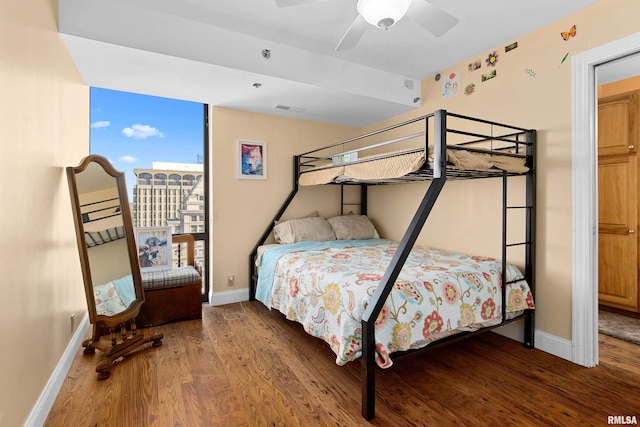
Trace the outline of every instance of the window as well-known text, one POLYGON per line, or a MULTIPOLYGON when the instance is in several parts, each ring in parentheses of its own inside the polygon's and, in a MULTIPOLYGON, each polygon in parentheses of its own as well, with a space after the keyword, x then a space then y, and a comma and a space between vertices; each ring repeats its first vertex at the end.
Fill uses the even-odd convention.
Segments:
MULTIPOLYGON (((205 104, 96 88, 91 88, 90 98, 91 106, 90 140, 92 153, 102 155, 110 160, 115 169, 125 173, 134 227, 165 226, 169 225, 178 233, 197 233, 196 251, 199 255, 198 263, 206 268, 208 263, 205 255, 204 244, 206 229, 203 216, 195 219, 189 210, 205 211, 206 205, 204 178, 206 170, 202 161, 205 157, 207 136, 205 129, 208 108, 205 104)), ((203 282, 203 297, 208 295, 208 284, 203 282)))
POLYGON ((167 176, 164 174, 156 174, 154 177, 154 185, 158 185, 162 186, 166 185, 166 180, 167 176))

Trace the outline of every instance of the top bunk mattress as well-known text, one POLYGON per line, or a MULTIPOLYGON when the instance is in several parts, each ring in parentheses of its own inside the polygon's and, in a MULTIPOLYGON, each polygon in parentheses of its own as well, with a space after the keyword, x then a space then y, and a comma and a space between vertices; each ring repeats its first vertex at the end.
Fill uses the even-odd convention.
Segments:
POLYGON ((85 235, 86 246, 91 247, 117 240, 125 237, 125 232, 123 222, 122 215, 118 214, 119 215, 109 216, 83 223, 85 235))
MULTIPOLYGON (((397 152, 365 157, 360 162, 331 167, 328 164, 304 171, 300 174, 299 185, 304 186, 320 185, 337 182, 384 181, 401 178, 416 172, 424 168, 426 161, 423 149, 418 151, 397 152)), ((459 171, 480 171, 499 170, 519 174, 526 173, 529 169, 525 164, 525 158, 491 153, 482 153, 448 147, 447 152, 447 160, 449 167, 459 171)), ((432 147, 430 146, 428 162, 434 162, 432 147)))

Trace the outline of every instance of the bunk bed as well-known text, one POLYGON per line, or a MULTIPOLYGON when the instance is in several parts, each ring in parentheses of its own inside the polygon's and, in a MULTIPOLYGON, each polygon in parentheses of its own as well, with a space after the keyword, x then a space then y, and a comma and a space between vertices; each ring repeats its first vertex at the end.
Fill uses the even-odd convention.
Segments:
POLYGON ((362 369, 362 416, 369 420, 375 417, 375 367, 390 367, 390 353, 427 348, 498 327, 517 320, 524 320, 524 345, 531 349, 534 345, 535 166, 536 131, 438 110, 433 113, 295 156, 293 188, 253 249, 249 258, 250 280, 250 300, 260 299, 270 310, 273 304, 289 318, 300 321, 293 308, 285 303, 288 297, 298 293, 298 287, 303 281, 318 292, 305 291, 310 298, 343 298, 338 304, 353 310, 334 318, 340 328, 351 322, 351 331, 335 333, 334 325, 322 322, 331 317, 325 307, 314 313, 314 322, 321 323, 318 327, 304 325, 307 332, 326 340, 337 355, 338 365, 360 357, 362 369), (341 185, 341 211, 345 211, 344 186, 360 185, 359 215, 353 215, 366 222, 367 204, 367 188, 372 185, 396 184, 416 181, 431 181, 400 243, 386 241, 370 230, 362 234, 362 227, 353 235, 330 222, 328 231, 321 217, 293 220, 322 226, 312 232, 300 232, 297 236, 279 222, 302 185, 341 185), (501 260, 413 247, 446 181, 484 178, 502 179, 502 207, 501 260), (489 292, 489 296, 467 295, 475 305, 482 305, 482 321, 452 320, 461 327, 442 327, 442 317, 433 323, 429 307, 410 307, 416 302, 435 298, 414 293, 415 282, 423 284, 422 294, 428 294, 436 283, 444 286, 457 278, 465 280, 473 288, 489 292), (410 319, 424 321, 425 335, 404 343, 399 330, 393 340, 379 325, 398 302, 402 298, 402 308, 410 319), (507 211, 521 211, 525 221, 524 242, 508 242, 507 211), (508 205, 508 182, 513 176, 524 180, 524 204, 516 206, 508 205), (356 270, 346 273, 351 279, 335 278, 329 270, 343 271, 343 264, 326 269, 327 263, 347 258, 356 258, 356 270), (508 249, 515 246, 524 248, 524 273, 507 261, 508 249), (369 283, 364 290, 354 291, 347 282, 369 283), (325 275, 333 285, 319 284, 319 275, 325 275), (364 247, 365 255, 357 255, 355 247, 364 247), (277 244, 265 244, 276 233, 277 244), (443 271, 446 264, 455 267, 452 271, 443 271), (428 270, 434 270, 437 276, 426 276, 428 270))
POLYGON ((86 245, 88 248, 124 238, 125 234, 123 222, 120 209, 120 203, 118 198, 114 198, 101 201, 88 203, 80 205, 85 236, 86 245))

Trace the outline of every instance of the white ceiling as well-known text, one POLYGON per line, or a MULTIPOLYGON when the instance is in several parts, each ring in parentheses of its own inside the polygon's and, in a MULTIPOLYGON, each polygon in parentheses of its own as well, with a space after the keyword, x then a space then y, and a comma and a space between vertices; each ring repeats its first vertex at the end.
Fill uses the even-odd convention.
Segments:
POLYGON ((363 126, 412 110, 420 105, 420 80, 475 56, 509 43, 539 27, 546 25, 598 1, 594 0, 429 0, 433 4, 459 19, 459 23, 444 35, 437 38, 406 16, 386 32, 370 25, 355 49, 337 51, 333 50, 357 15, 356 0, 307 0, 308 4, 279 9, 273 0, 59 0, 59 30, 86 83, 91 86, 194 101, 225 107, 334 123, 363 126), (262 49, 271 50, 270 59, 264 59, 262 49), (276 104, 295 108, 289 110, 275 109, 276 104))

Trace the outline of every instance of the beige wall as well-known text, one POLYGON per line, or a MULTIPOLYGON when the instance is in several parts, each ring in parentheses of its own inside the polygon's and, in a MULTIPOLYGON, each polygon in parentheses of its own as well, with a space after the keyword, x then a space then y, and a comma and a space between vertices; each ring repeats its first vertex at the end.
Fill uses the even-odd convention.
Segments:
MULTIPOLYGON (((441 71, 443 77, 454 71, 460 75, 461 94, 447 99, 441 97, 442 83, 431 77, 422 81, 422 106, 419 112, 394 118, 384 123, 390 123, 442 108, 451 111, 538 130, 537 211, 537 302, 536 329, 571 340, 572 266, 571 139, 571 60, 572 56, 636 32, 640 29, 637 18, 640 14, 640 3, 635 0, 602 0, 596 4, 577 13, 518 39, 505 41, 504 45, 494 47, 498 53, 497 78, 480 82, 480 75, 488 70, 484 61, 490 51, 482 52, 457 66, 441 71), (577 35, 564 42, 559 32, 567 31, 574 23, 577 27, 577 35), (469 72, 467 64, 476 59, 482 60, 482 69, 469 72), (476 86, 476 92, 468 96, 461 92, 472 81, 476 86), (514 41, 519 42, 516 49, 505 54, 504 46, 514 41), (567 60, 560 63, 566 53, 570 53, 567 60), (535 76, 528 74, 527 69, 532 70, 535 76)), ((419 243, 499 257, 499 234, 497 211, 488 207, 484 199, 494 196, 499 184, 490 180, 463 183, 451 182, 444 187, 443 194, 419 239, 419 243)), ((390 189, 376 189, 370 198, 370 213, 386 237, 399 239, 410 218, 411 209, 418 204, 427 185, 418 184, 390 189), (395 209, 391 213, 383 208, 391 204, 408 209, 395 209)))
POLYGON ((92 282, 94 287, 132 274, 131 263, 128 250, 128 239, 122 238, 106 243, 87 248, 87 254, 91 271, 92 282))
POLYGON ((23 426, 72 337, 70 315, 76 313, 76 323, 85 316, 86 307, 64 166, 77 164, 88 152, 89 94, 57 32, 57 2, 53 0, 0 1, 0 198, 2 205, 0 212, 0 229, 2 277, 0 281, 0 338, 0 426, 23 426))
MULTIPOLYGON (((213 194, 211 223, 213 292, 232 291, 248 287, 249 254, 293 187, 293 156, 312 149, 356 135, 360 132, 360 128, 246 112, 221 108, 212 108, 211 119, 212 162, 211 169, 213 194), (237 179, 237 140, 262 141, 267 143, 267 180, 237 179), (235 287, 227 286, 227 275, 235 275, 235 287)), ((303 216, 317 209, 322 216, 332 216, 340 212, 338 187, 302 188, 285 214, 285 218, 303 216)))

